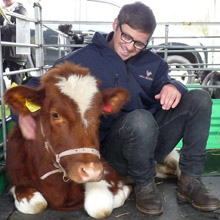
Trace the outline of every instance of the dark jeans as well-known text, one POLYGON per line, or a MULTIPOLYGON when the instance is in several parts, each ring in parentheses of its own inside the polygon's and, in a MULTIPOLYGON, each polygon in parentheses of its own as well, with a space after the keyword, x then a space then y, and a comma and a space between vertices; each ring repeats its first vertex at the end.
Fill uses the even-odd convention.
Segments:
POLYGON ((161 110, 154 116, 148 111, 141 109, 136 110, 127 114, 118 120, 111 128, 107 136, 101 144, 101 154, 107 159, 111 166, 115 168, 117 172, 123 175, 130 175, 135 182, 140 185, 145 185, 153 179, 156 175, 155 168, 155 163, 163 160, 169 152, 171 152, 183 137, 183 145, 181 150, 180 161, 179 165, 182 172, 195 177, 201 176, 206 158, 206 145, 209 133, 212 105, 212 100, 207 92, 200 90, 193 90, 184 94, 179 104, 175 109, 165 110, 161 110))

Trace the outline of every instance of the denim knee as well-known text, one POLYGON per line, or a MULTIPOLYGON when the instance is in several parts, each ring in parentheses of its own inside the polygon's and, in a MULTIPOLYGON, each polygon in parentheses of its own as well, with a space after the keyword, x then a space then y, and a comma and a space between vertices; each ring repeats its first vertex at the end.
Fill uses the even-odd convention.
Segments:
POLYGON ((186 98, 190 100, 188 102, 196 106, 197 106, 198 109, 208 111, 206 110, 211 110, 212 106, 212 100, 210 96, 206 91, 198 89, 193 89, 195 90, 192 90, 185 94, 186 98))
POLYGON ((155 165, 154 154, 158 137, 159 129, 156 121, 151 113, 145 110, 138 109, 128 113, 122 118, 116 122, 111 128, 101 147, 103 156, 107 159, 110 164, 116 171, 122 175, 130 175, 137 184, 144 185, 155 176, 155 165))
POLYGON ((139 136, 148 136, 153 133, 158 133, 158 125, 156 121, 151 113, 145 110, 141 109, 137 109, 129 113, 128 117, 125 118, 124 125, 127 130, 131 133, 133 133, 139 136))

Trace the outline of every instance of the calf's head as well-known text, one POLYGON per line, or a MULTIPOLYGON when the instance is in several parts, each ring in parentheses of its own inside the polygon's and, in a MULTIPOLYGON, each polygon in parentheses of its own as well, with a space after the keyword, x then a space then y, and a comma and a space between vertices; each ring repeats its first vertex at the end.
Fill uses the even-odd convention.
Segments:
MULTIPOLYGON (((128 100, 129 96, 127 90, 120 88, 112 88, 99 91, 100 82, 94 76, 90 75, 89 70, 86 68, 66 62, 58 65, 54 68, 48 71, 41 79, 41 84, 39 88, 31 88, 24 86, 13 87, 7 91, 4 96, 5 101, 15 113, 26 115, 30 114, 35 118, 37 123, 35 143, 40 143, 33 145, 39 148, 38 150, 44 154, 49 155, 48 158, 53 158, 58 171, 62 171, 67 178, 79 183, 83 183, 89 181, 97 181, 101 179, 103 175, 103 167, 100 160, 99 149, 99 130, 100 116, 103 114, 107 115, 117 113, 128 100)), ((48 173, 44 174, 43 179, 53 174, 50 169, 48 173)))

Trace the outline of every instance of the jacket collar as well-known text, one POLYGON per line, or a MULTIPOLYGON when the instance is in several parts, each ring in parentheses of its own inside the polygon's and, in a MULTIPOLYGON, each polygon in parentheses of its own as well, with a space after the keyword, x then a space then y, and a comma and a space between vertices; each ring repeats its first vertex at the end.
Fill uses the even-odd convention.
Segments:
POLYGON ((120 62, 124 63, 124 62, 120 57, 113 49, 109 44, 108 42, 110 41, 113 36, 113 33, 115 32, 111 32, 107 37, 107 39, 101 34, 97 32, 96 32, 92 40, 92 43, 96 46, 101 49, 101 51, 102 55, 109 59, 112 59, 114 56, 114 59, 116 59, 120 60, 120 62))
MULTIPOLYGON (((107 43, 109 42, 108 40, 108 36, 106 41, 106 39, 105 39, 103 35, 98 32, 96 32, 92 40, 92 43, 99 47, 109 47, 111 46, 107 43)), ((112 31, 112 35, 113 37, 113 33, 112 31)))

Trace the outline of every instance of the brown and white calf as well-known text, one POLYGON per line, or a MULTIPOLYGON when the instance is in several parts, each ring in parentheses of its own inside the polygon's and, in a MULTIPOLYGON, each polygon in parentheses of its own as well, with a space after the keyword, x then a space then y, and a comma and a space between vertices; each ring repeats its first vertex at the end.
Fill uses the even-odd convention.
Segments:
POLYGON ((59 210, 72 210, 84 207, 88 214, 93 217, 98 219, 108 217, 114 208, 121 206, 129 195, 130 191, 129 187, 123 184, 116 172, 100 157, 99 150, 99 123, 101 114, 113 114, 118 112, 129 99, 129 94, 124 88, 112 88, 101 91, 99 89, 100 82, 93 76, 89 74, 89 70, 80 66, 72 64, 66 62, 57 66, 46 73, 41 80, 41 84, 39 88, 31 88, 24 86, 13 87, 7 91, 4 96, 5 101, 16 114, 31 115, 36 119, 36 140, 28 140, 24 139, 18 126, 15 126, 8 138, 7 145, 7 152, 6 167, 11 191, 15 200, 15 205, 18 210, 24 213, 33 214, 42 212, 48 205, 52 208, 59 210))
POLYGON ((156 170, 158 179, 159 178, 165 178, 174 177, 178 179, 180 177, 181 173, 179 166, 179 157, 180 157, 178 152, 177 149, 175 149, 171 151, 164 160, 163 163, 159 164, 156 165, 156 170))

